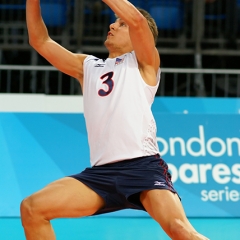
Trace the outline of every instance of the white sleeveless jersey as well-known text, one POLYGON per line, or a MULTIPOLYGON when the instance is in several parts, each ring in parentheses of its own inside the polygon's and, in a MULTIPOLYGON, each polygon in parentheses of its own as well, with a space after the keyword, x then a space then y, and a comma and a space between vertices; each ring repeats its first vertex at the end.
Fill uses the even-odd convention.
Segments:
POLYGON ((106 164, 138 157, 154 155, 159 153, 156 137, 156 124, 152 113, 151 108, 160 80, 160 68, 157 76, 158 84, 155 86, 150 86, 145 83, 140 74, 136 57, 134 51, 123 55, 116 58, 103 60, 90 55, 85 59, 84 64, 83 98, 84 106, 84 114, 88 135, 88 139, 90 150, 90 160, 92 166, 106 164))

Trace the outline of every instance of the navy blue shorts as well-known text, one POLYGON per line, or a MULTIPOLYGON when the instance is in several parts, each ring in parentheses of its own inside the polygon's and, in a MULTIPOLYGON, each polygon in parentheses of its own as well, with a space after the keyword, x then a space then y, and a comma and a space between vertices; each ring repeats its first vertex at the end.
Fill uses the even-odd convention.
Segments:
POLYGON ((168 171, 168 167, 165 161, 158 155, 153 155, 155 156, 142 157, 99 166, 95 166, 90 168, 87 168, 82 172, 78 174, 70 176, 80 181, 89 187, 98 194, 105 200, 105 207, 94 214, 94 215, 111 212, 128 208, 142 210, 146 211, 140 201, 140 193, 145 190, 160 189, 166 189, 172 191, 173 193, 177 193, 173 187, 171 180, 171 175, 168 171))

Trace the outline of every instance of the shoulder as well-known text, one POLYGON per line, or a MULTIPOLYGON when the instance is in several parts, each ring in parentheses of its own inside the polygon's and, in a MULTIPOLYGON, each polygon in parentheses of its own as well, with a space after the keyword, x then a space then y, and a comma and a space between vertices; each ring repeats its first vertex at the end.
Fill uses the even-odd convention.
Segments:
POLYGON ((88 62, 95 62, 100 60, 102 60, 92 55, 82 54, 75 54, 78 59, 78 61, 79 61, 81 65, 83 65, 88 62))
POLYGON ((102 60, 97 57, 92 55, 86 55, 86 57, 84 59, 84 63, 91 62, 95 62, 100 60, 102 60))
POLYGON ((85 60, 86 59, 91 55, 83 54, 75 54, 77 58, 79 61, 80 62, 83 64, 85 60))
POLYGON ((137 57, 135 51, 132 51, 124 55, 124 58, 128 59, 128 63, 132 63, 131 62, 137 66, 138 66, 138 62, 137 57))

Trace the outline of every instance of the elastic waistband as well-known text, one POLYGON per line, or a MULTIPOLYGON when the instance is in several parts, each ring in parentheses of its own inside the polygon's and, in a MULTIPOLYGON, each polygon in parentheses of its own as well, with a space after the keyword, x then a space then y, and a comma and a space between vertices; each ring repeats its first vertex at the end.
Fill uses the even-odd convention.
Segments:
POLYGON ((150 159, 154 160, 154 159, 156 160, 161 158, 159 153, 154 155, 148 156, 144 156, 131 159, 122 160, 115 162, 102 165, 94 166, 95 167, 101 168, 102 167, 114 167, 118 166, 119 167, 123 165, 129 164, 137 162, 140 162, 142 160, 152 160, 150 159))

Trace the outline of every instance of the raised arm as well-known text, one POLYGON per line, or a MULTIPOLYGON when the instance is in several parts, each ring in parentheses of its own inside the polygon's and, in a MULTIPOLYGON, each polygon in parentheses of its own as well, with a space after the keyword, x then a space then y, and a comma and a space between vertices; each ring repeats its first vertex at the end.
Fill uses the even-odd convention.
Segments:
POLYGON ((129 27, 129 32, 133 48, 136 54, 138 61, 139 65, 139 69, 145 80, 148 84, 152 85, 156 85, 156 80, 152 76, 154 71, 155 76, 160 64, 160 59, 159 54, 155 46, 155 43, 153 35, 150 29, 147 21, 145 17, 139 12, 137 8, 132 5, 129 1, 125 0, 101 0, 104 2, 114 11, 116 15, 124 21, 129 27))
POLYGON ((27 25, 29 37, 29 42, 32 47, 41 55, 46 59, 54 66, 61 71, 79 80, 82 85, 83 69, 83 61, 87 55, 81 54, 75 54, 67 50, 51 39, 48 33, 46 26, 43 21, 41 14, 40 4, 40 0, 27 0, 26 5, 26 15, 27 25))

